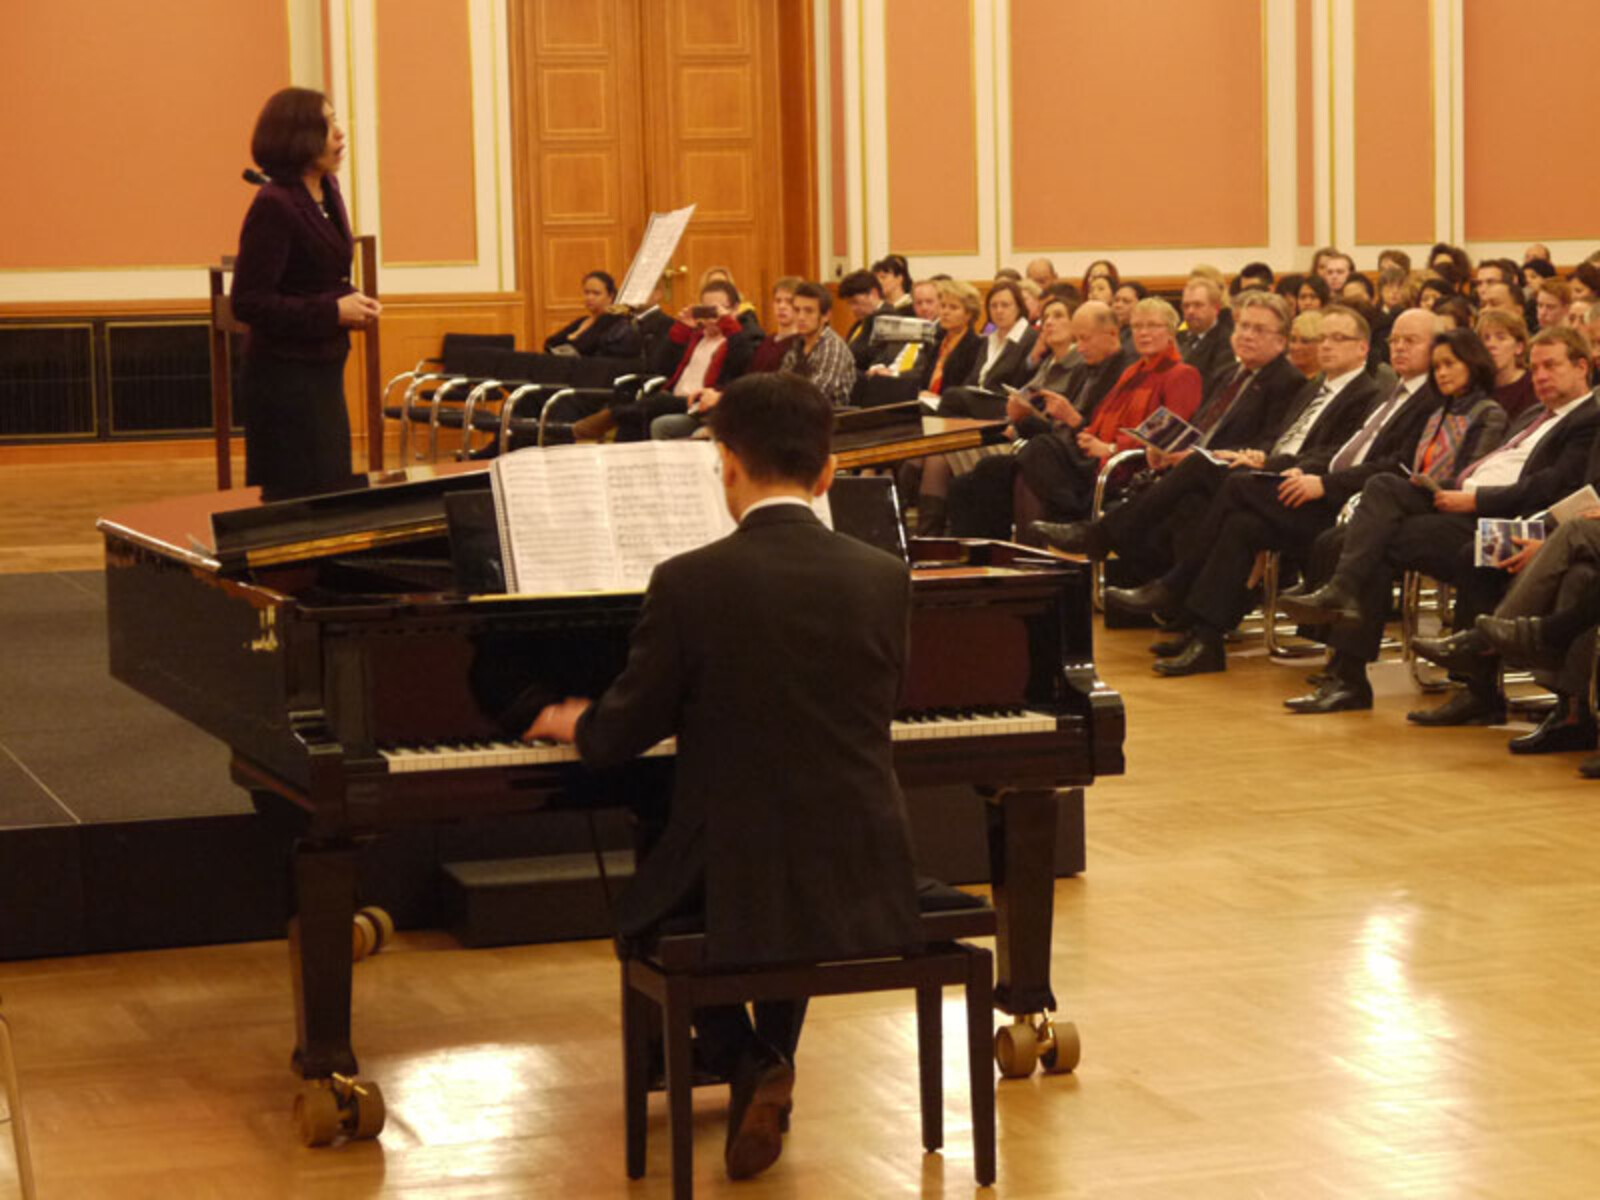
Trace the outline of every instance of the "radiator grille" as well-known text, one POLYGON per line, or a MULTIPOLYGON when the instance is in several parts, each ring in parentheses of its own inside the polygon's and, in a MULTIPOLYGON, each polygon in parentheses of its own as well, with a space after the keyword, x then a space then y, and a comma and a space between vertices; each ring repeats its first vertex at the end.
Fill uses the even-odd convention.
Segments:
POLYGON ((94 329, 91 323, 71 325, 25 325, 0 328, 0 437, 93 437, 97 431, 95 395, 94 329))
POLYGON ((209 352, 209 327, 204 324, 107 324, 106 334, 110 431, 117 436, 150 433, 201 432, 212 428, 209 352))

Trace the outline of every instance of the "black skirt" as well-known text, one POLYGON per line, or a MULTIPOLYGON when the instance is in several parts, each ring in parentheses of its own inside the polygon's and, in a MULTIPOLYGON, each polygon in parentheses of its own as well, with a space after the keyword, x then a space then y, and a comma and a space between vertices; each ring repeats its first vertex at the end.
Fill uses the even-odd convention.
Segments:
POLYGON ((250 354, 243 364, 239 396, 246 438, 246 484, 261 486, 264 500, 274 500, 345 489, 352 484, 350 428, 343 390, 344 361, 302 361, 250 354))

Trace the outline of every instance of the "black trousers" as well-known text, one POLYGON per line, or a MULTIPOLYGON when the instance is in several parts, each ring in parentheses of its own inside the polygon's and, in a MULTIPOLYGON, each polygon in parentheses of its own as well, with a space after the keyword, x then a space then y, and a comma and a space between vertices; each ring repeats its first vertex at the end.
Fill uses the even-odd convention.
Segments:
POLYGON ((1196 531, 1204 527, 1214 500, 1235 472, 1193 453, 1175 467, 1155 477, 1154 482, 1130 492, 1124 502, 1108 510, 1098 528, 1105 543, 1127 563, 1131 573, 1142 578, 1158 578, 1173 568, 1179 557, 1179 548, 1189 546, 1196 531))
POLYGON ((239 398, 245 432, 246 484, 261 486, 263 499, 274 500, 347 489, 352 485, 351 436, 343 389, 344 356, 332 361, 305 361, 247 354, 241 373, 239 398))

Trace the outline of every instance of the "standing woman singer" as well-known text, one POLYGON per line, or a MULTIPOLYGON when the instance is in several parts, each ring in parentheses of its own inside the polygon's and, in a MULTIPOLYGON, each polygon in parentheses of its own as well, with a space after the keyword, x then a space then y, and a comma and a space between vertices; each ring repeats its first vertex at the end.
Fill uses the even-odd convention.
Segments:
POLYGON ((252 135, 251 156, 271 180, 260 187, 242 225, 231 296, 235 315, 250 326, 240 388, 246 443, 246 483, 260 485, 265 500, 341 489, 352 478, 350 429, 343 388, 343 371, 349 348, 348 329, 365 326, 382 311, 378 302, 356 291, 349 280, 354 245, 348 217, 335 176, 344 154, 345 137, 324 94, 308 88, 285 88, 268 98, 252 135))

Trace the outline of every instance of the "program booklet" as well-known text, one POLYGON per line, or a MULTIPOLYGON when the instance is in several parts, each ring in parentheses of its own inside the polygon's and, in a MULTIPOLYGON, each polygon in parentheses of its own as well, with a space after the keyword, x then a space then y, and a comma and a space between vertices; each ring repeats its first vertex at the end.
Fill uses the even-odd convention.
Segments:
POLYGON ((1148 415, 1136 428, 1123 428, 1121 432, 1127 434, 1145 446, 1167 453, 1177 453, 1198 443, 1203 435, 1199 429, 1165 407, 1159 407, 1148 415))
MULTIPOLYGON (((735 530, 720 479, 718 451, 709 441, 676 441, 524 448, 494 459, 490 472, 507 592, 526 595, 643 591, 655 566, 666 559, 711 542, 735 530)), ((813 511, 831 527, 825 495, 813 502, 813 511)))
POLYGON ((1520 550, 1515 539, 1543 540, 1546 531, 1544 521, 1534 520, 1479 518, 1474 553, 1474 567, 1498 567, 1520 550))
POLYGON ((1585 512, 1600 506, 1600 495, 1592 484, 1583 487, 1551 505, 1548 514, 1553 524, 1565 524, 1580 517, 1585 512))

